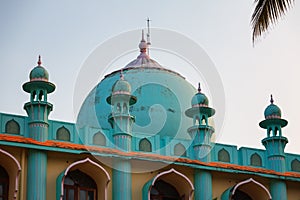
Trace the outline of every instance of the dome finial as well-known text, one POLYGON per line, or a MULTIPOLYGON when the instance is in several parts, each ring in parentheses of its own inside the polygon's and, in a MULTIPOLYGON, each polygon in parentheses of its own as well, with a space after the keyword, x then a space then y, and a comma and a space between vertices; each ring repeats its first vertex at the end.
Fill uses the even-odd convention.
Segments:
POLYGON ((144 38, 144 30, 142 30, 142 38, 140 44, 139 43, 140 52, 145 53, 146 53, 148 46, 144 38))
POLYGON ((270 103, 273 104, 274 102, 272 94, 270 95, 271 99, 270 97, 270 103))
POLYGON ((142 37, 141 42, 144 42, 145 41, 144 36, 144 30, 142 28, 142 37))
POLYGON ((201 93, 201 86, 199 81, 198 86, 198 93, 201 93))
POLYGON ((37 61, 38 66, 41 66, 42 62, 41 61, 41 56, 39 54, 38 59, 38 63, 37 61))

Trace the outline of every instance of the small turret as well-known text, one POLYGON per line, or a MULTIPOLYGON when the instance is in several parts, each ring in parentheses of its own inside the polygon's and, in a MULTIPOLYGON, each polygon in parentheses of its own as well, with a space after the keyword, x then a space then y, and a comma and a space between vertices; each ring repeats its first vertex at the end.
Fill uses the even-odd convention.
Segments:
MULTIPOLYGON (((30 93, 30 102, 25 103, 24 108, 26 110, 29 120, 28 119, 29 133, 29 137, 42 142, 48 140, 48 130, 49 126, 48 121, 48 117, 53 108, 52 104, 47 101, 47 95, 51 93, 55 90, 55 85, 49 81, 49 75, 46 69, 41 66, 41 57, 39 56, 38 62, 38 66, 34 67, 31 71, 29 77, 30 81, 23 84, 23 90, 28 93, 30 93)), ((27 199, 31 199, 35 200, 42 199, 46 199, 47 187, 46 189, 47 181, 47 152, 42 150, 34 149, 28 149, 27 174, 27 199)))
POLYGON ((200 82, 198 88, 198 92, 194 95, 192 99, 191 104, 192 107, 188 109, 185 113, 187 117, 193 118, 193 126, 188 129, 189 134, 190 134, 193 139, 193 146, 195 159, 198 159, 202 161, 206 161, 208 162, 212 159, 210 159, 211 142, 211 138, 214 131, 213 127, 209 126, 208 121, 209 118, 215 114, 215 110, 214 109, 209 107, 209 103, 208 99, 205 94, 201 92, 200 82))
POLYGON ((129 83, 124 78, 123 72, 121 70, 119 80, 114 83, 112 90, 112 94, 107 98, 107 102, 112 106, 112 112, 109 117, 109 121, 114 131, 113 136, 116 147, 122 149, 126 151, 130 151, 131 149, 132 126, 134 122, 134 117, 130 115, 129 111, 129 107, 134 104, 135 104, 137 100, 136 97, 131 95, 131 87, 129 83))
POLYGON ((40 65, 42 64, 40 55, 38 61, 38 66, 34 67, 31 71, 29 77, 30 81, 23 84, 23 90, 28 93, 30 93, 30 101, 24 105, 24 109, 25 109, 29 118, 30 137, 37 140, 43 141, 48 140, 48 114, 52 111, 53 107, 47 100, 47 96, 55 90, 55 85, 49 81, 49 75, 46 69, 40 65))
MULTIPOLYGON (((193 148, 194 158, 201 161, 206 162, 211 162, 211 155, 210 153, 212 148, 211 141, 212 134, 214 133, 214 128, 208 124, 208 119, 215 114, 215 110, 209 107, 209 103, 208 99, 205 94, 201 92, 200 82, 198 86, 198 91, 193 97, 191 103, 192 108, 187 109, 185 113, 187 117, 193 118, 193 125, 188 130, 190 135, 193 140, 193 148)), ((212 174, 208 171, 196 169, 194 173, 195 187, 195 191, 197 191, 194 196, 195 200, 212 199, 212 174)))
POLYGON ((288 143, 288 139, 287 138, 282 136, 282 128, 286 126, 288 124, 287 120, 281 118, 281 112, 280 108, 276 105, 274 103, 273 97, 271 94, 271 101, 270 99, 271 104, 266 108, 264 112, 265 120, 261 121, 259 124, 260 127, 267 130, 267 137, 262 140, 262 142, 266 149, 268 158, 267 167, 273 170, 283 172, 286 170, 285 167, 285 154, 284 150, 287 143, 288 143))

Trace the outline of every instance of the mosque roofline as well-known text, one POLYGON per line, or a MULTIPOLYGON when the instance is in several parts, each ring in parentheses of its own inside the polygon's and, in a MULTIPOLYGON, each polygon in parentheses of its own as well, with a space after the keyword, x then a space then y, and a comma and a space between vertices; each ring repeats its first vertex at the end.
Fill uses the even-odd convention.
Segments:
POLYGON ((44 142, 37 141, 33 139, 20 136, 12 136, 8 135, 0 134, 0 144, 10 146, 15 146, 28 148, 37 149, 49 150, 59 152, 66 152, 79 154, 91 152, 92 155, 106 156, 113 157, 111 156, 120 157, 128 157, 139 160, 163 162, 171 164, 172 163, 179 165, 191 165, 195 168, 210 170, 217 172, 249 174, 253 174, 254 173, 259 176, 277 179, 283 179, 293 181, 300 181, 300 174, 292 172, 279 172, 272 170, 247 166, 243 166, 235 164, 224 163, 218 162, 203 162, 196 160, 185 158, 178 158, 174 157, 147 153, 135 152, 125 152, 118 150, 114 149, 76 144, 65 142, 49 140, 44 142))
POLYGON ((125 72, 123 71, 133 70, 148 69, 155 69, 157 70, 169 72, 174 74, 184 79, 185 81, 186 79, 186 78, 180 74, 172 70, 164 68, 156 67, 129 67, 127 68, 122 68, 118 70, 116 70, 104 76, 104 79, 122 71, 125 72))

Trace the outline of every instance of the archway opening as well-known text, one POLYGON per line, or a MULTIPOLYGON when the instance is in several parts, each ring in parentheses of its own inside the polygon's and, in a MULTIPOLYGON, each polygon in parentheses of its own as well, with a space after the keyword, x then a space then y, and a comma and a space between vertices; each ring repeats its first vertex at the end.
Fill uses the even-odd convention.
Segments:
MULTIPOLYGON (((21 170, 21 168, 20 164, 16 158, 12 155, 4 150, 0 149, 0 166, 2 169, 0 173, 1 173, 1 178, 3 182, 0 183, 1 184, 3 183, 4 185, 2 185, 4 190, 8 192, 8 196, 7 199, 17 199, 17 195, 19 187, 19 178, 21 170), (8 184, 7 189, 5 185, 6 182, 5 180, 8 180, 8 184), (7 176, 4 174, 7 173, 7 176)), ((0 193, 4 194, 4 192, 0 192, 0 193)), ((0 194, 0 198, 1 200, 1 196, 0 194)), ((2 199, 5 200, 5 198, 2 199)), ((5 196, 7 195, 2 195, 5 196)))
POLYGON ((83 198, 77 199, 79 200, 83 199, 84 200, 98 200, 102 199, 107 200, 107 194, 108 184, 110 181, 110 177, 107 171, 101 166, 97 163, 93 161, 88 158, 75 162, 70 165, 63 173, 62 177, 58 177, 59 183, 61 184, 59 192, 60 200, 66 200, 73 199, 71 198, 73 194, 83 198))
POLYGON ((3 200, 8 200, 9 184, 9 176, 6 170, 1 166, 0 167, 0 199, 3 200))
POLYGON ((66 176, 64 180, 64 196, 63 200, 96 200, 97 198, 97 185, 96 183, 91 177, 77 169, 76 170, 70 171, 66 176))
POLYGON ((151 185, 148 192, 148 200, 188 200, 192 199, 192 196, 194 189, 193 185, 189 179, 183 174, 179 172, 172 168, 170 170, 162 172, 155 177, 152 181, 151 185))
MULTIPOLYGON (((151 188, 150 195, 150 200, 178 200, 182 199, 179 194, 175 187, 168 183, 162 180, 158 180, 151 188)), ((183 197, 184 199, 184 196, 183 197)))
POLYGON ((237 184, 232 188, 231 192, 231 196, 230 200, 268 200, 272 199, 271 195, 267 188, 262 184, 258 182, 251 178, 237 184))

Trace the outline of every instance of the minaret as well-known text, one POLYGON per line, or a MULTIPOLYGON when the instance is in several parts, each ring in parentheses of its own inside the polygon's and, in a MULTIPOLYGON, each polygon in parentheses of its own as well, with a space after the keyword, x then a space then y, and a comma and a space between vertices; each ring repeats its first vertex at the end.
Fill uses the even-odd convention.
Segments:
MULTIPOLYGON (((267 130, 267 137, 262 140, 262 144, 265 146, 267 155, 267 168, 280 172, 285 172, 286 170, 285 152, 284 151, 285 147, 288 142, 288 139, 282 135, 282 128, 288 124, 287 120, 281 118, 281 111, 279 107, 275 104, 272 95, 271 96, 270 105, 265 109, 264 113, 265 119, 259 123, 259 126, 267 130)), ((275 180, 271 182, 271 194, 274 200, 287 200, 286 184, 282 181, 275 180)))
MULTIPOLYGON (((215 109, 208 107, 209 102, 207 97, 201 91, 200 83, 199 82, 198 91, 193 97, 191 102, 192 108, 189 108, 185 113, 187 117, 193 118, 193 125, 188 130, 190 135, 193 140, 193 144, 194 158, 201 161, 206 162, 211 162, 211 156, 210 152, 212 148, 211 143, 211 137, 214 132, 214 128, 208 124, 208 119, 215 114, 215 109)), ((212 177, 209 171, 195 169, 194 177, 195 183, 195 191, 200 191, 195 193, 195 200, 212 199, 212 177)))
POLYGON ((23 90, 28 93, 30 93, 30 102, 28 102, 24 105, 24 109, 25 109, 29 118, 29 137, 39 141, 44 141, 48 140, 48 116, 50 112, 51 112, 53 108, 52 104, 47 101, 47 95, 51 93, 55 90, 55 85, 48 81, 49 77, 47 70, 41 66, 42 62, 41 61, 41 57, 39 56, 38 65, 30 73, 30 81, 25 83, 23 86, 23 90))
POLYGON ((113 136, 115 147, 125 151, 131 151, 132 126, 134 122, 134 118, 129 112, 129 107, 136 103, 136 97, 131 95, 131 86, 124 78, 123 72, 121 70, 119 80, 114 83, 112 90, 112 95, 107 98, 107 102, 112 106, 112 112, 109 118, 109 122, 113 129, 113 136))
MULTIPOLYGON (((55 90, 55 84, 48 82, 49 76, 47 70, 41 66, 41 58, 39 55, 38 64, 30 73, 30 81, 25 83, 23 86, 23 91, 30 93, 30 102, 25 103, 24 108, 28 114, 29 137, 35 140, 42 142, 48 140, 48 115, 52 110, 53 106, 47 100, 47 95, 51 93, 55 90)), ((36 200, 42 200, 46 199, 46 192, 47 160, 47 155, 46 151, 30 149, 28 152, 27 183, 27 199, 36 200)))
POLYGON ((207 97, 201 91, 200 83, 199 82, 198 91, 193 97, 191 102, 192 108, 189 108, 185 113, 187 117, 193 118, 193 126, 188 129, 189 135, 190 133, 191 138, 193 138, 193 142, 194 158, 198 160, 200 160, 204 162, 209 162, 211 161, 211 157, 210 152, 212 147, 211 146, 211 139, 212 135, 214 132, 214 128, 208 124, 208 119, 212 116, 214 115, 215 111, 213 108, 208 107, 209 102, 207 97))
MULTIPOLYGON (((109 118, 109 122, 113 129, 113 141, 117 149, 124 151, 131 151, 132 131, 132 126, 134 122, 134 118, 129 112, 129 107, 136 103, 136 97, 131 95, 131 86, 124 78, 123 72, 121 71, 119 80, 114 83, 112 90, 112 94, 107 98, 107 102, 112 106, 112 112, 109 118)), ((113 200, 132 200, 132 188, 131 165, 130 160, 122 158, 116 158, 113 162, 113 200)))

